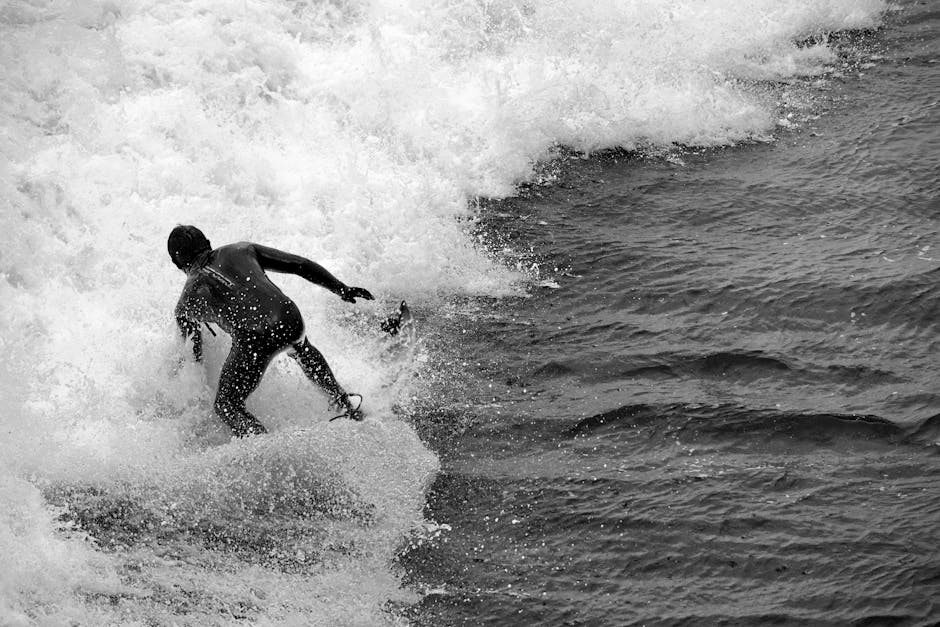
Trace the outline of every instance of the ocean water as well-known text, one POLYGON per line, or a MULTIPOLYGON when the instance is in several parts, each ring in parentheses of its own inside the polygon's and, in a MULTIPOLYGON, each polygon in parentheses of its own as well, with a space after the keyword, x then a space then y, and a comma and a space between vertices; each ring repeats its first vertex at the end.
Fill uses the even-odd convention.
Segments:
POLYGON ((4 358, 0 364, 0 625, 755 624, 930 624, 939 620, 937 338, 940 15, 932 4, 910 0, 541 2, 463 0, 343 1, 10 0, 0 3, 0 218, 5 238, 0 258, 4 358), (249 404, 272 434, 234 442, 212 414, 211 402, 227 338, 210 338, 205 367, 183 362, 171 313, 183 279, 165 256, 165 236, 176 223, 197 223, 216 245, 248 238, 314 258, 348 283, 370 288, 378 301, 350 306, 292 276, 276 278, 303 310, 310 336, 348 388, 365 395, 365 423, 330 422, 326 401, 288 360, 277 360, 249 404), (377 326, 402 298, 416 313, 415 340, 388 339, 377 326))
POLYGON ((926 625, 940 621, 938 458, 938 342, 940 206, 940 17, 934 5, 910 3, 887 11, 879 28, 830 35, 834 57, 819 75, 759 84, 777 99, 775 139, 708 148, 684 145, 659 152, 609 151, 589 159, 561 158, 550 168, 551 185, 525 187, 519 196, 486 205, 481 231, 529 254, 544 273, 526 295, 490 303, 473 301, 453 311, 442 335, 459 338, 457 377, 474 382, 448 397, 442 416, 465 418, 458 430, 432 425, 443 464, 429 495, 428 514, 453 528, 440 542, 405 556, 414 581, 429 591, 416 610, 416 624, 615 625, 813 624, 926 625))

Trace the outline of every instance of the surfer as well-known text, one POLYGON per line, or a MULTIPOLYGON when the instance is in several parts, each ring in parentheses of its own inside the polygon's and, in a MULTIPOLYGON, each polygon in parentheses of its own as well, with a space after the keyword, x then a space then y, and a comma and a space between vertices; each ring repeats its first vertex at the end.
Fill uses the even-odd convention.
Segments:
POLYGON ((257 387, 265 370, 275 355, 286 350, 301 367, 308 378, 327 392, 332 402, 348 418, 362 420, 362 411, 351 403, 350 397, 339 384, 321 353, 306 339, 303 319, 297 305, 268 278, 266 271, 295 274, 336 294, 345 301, 355 303, 357 298, 373 300, 373 296, 365 289, 346 285, 317 263, 303 257, 251 242, 240 242, 213 249, 205 235, 195 226, 181 225, 174 228, 168 237, 168 252, 174 264, 187 274, 187 280, 175 310, 176 320, 183 338, 192 337, 194 359, 200 362, 202 355, 202 323, 214 334, 209 324, 217 325, 232 337, 231 350, 222 368, 214 408, 216 412, 238 437, 266 432, 265 427, 245 408, 246 399, 257 387))

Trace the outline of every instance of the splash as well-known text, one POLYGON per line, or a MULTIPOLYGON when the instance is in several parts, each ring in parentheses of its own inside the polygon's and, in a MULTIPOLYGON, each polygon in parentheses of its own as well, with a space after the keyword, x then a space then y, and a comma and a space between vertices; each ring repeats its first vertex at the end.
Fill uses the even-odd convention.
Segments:
POLYGON ((475 196, 508 196, 561 146, 585 152, 614 147, 714 146, 772 139, 778 117, 766 83, 822 73, 836 60, 824 34, 834 30, 876 27, 885 4, 872 0, 713 2, 510 0, 313 1, 13 0, 0 7, 0 204, 0 226, 8 238, 0 256, 0 309, 6 324, 0 378, 2 407, 0 549, 11 563, 0 581, 0 608, 10 624, 157 621, 217 625, 243 616, 262 623, 336 624, 339 616, 363 624, 396 620, 382 609, 388 599, 408 598, 388 565, 400 541, 421 525, 422 498, 437 463, 406 424, 392 418, 390 408, 409 390, 396 382, 396 371, 414 366, 384 359, 386 349, 356 321, 380 314, 367 306, 351 311, 292 276, 278 281, 303 309, 311 336, 344 382, 372 400, 376 421, 355 427, 323 424, 325 403, 289 365, 278 360, 251 402, 274 433, 270 438, 232 444, 210 413, 212 391, 226 347, 223 337, 208 348, 208 369, 176 365, 180 355, 170 314, 182 278, 165 257, 164 238, 175 223, 199 224, 216 245, 248 238, 312 257, 349 283, 366 286, 387 303, 403 297, 428 308, 456 294, 504 295, 517 292, 522 273, 498 262, 470 236, 475 196))

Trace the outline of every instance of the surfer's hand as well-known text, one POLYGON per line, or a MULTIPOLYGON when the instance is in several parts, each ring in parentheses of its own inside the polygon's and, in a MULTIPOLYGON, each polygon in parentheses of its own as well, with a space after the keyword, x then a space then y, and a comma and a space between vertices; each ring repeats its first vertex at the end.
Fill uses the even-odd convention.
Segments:
POLYGON ((343 301, 354 303, 356 302, 356 298, 361 298, 367 300, 374 300, 374 298, 369 291, 360 287, 354 287, 344 286, 340 291, 339 295, 343 301))

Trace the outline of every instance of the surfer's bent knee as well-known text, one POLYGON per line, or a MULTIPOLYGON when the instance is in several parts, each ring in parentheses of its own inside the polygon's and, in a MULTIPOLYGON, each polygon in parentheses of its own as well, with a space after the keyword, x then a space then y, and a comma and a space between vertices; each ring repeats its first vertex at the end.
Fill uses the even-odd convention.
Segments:
POLYGON ((301 335, 300 339, 290 343, 286 350, 288 355, 294 357, 298 356, 302 353, 305 344, 307 340, 305 335, 301 335))

